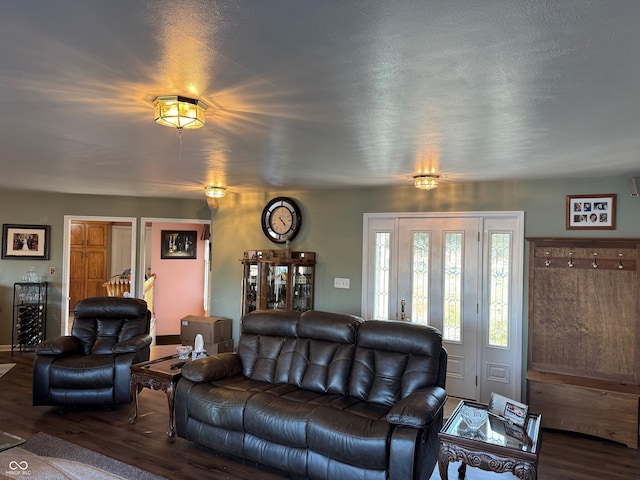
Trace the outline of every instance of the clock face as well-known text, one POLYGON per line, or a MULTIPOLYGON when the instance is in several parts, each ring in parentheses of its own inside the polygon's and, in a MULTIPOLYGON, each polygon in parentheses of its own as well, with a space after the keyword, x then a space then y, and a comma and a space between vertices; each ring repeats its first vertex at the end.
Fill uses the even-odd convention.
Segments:
POLYGON ((300 211, 295 201, 287 197, 276 197, 267 203, 262 214, 262 227, 265 234, 271 241, 278 243, 283 243, 294 238, 300 230, 301 224, 301 216, 300 211))

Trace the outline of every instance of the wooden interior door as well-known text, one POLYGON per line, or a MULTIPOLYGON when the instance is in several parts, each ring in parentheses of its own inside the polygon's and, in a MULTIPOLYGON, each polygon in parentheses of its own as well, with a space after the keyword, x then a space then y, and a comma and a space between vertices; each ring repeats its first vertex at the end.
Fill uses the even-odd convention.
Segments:
POLYGON ((72 312, 76 304, 82 299, 94 296, 101 296, 107 294, 102 285, 108 278, 108 254, 110 222, 72 222, 70 232, 70 267, 69 282, 70 312, 72 312))

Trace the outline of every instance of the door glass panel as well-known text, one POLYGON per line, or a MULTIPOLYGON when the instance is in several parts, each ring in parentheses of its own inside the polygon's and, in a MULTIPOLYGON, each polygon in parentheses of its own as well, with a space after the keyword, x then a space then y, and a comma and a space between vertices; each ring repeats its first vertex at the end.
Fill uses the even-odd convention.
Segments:
POLYGON ((462 296, 462 233, 456 232, 446 232, 444 235, 444 262, 443 277, 444 281, 443 312, 443 339, 449 341, 461 342, 462 338, 462 323, 461 318, 462 296))
POLYGON ((374 279, 374 298, 373 319, 387 319, 389 310, 389 280, 390 258, 390 240, 391 234, 388 232, 376 232, 374 279))
POLYGON ((429 325, 428 312, 429 280, 429 232, 414 232, 413 237, 412 260, 412 298, 411 321, 425 325, 429 325))
POLYGON ((288 266, 278 265, 269 265, 269 269, 267 291, 267 308, 274 309, 285 310, 287 303, 287 290, 288 266))
POLYGON ((313 266, 294 265, 293 281, 294 283, 293 303, 292 308, 297 311, 303 312, 311 309, 312 302, 313 282, 313 266))
POLYGON ((489 315, 489 345, 503 347, 508 347, 509 331, 509 299, 510 271, 511 245, 511 233, 491 233, 489 249, 490 255, 489 264, 490 262, 489 283, 490 294, 489 315))

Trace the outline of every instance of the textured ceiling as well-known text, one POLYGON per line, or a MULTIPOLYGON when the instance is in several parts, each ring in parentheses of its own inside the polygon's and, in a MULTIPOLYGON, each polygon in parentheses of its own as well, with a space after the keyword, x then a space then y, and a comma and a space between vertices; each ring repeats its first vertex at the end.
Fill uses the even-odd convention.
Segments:
POLYGON ((399 2, 384 0, 316 1, 309 0, 231 1, 94 0, 3 0, 0 6, 0 162, 0 187, 82 193, 201 198, 205 184, 220 184, 236 191, 410 184, 413 173, 438 172, 444 182, 639 174, 640 166, 640 2, 633 0, 476 1, 430 0, 399 2), (210 105, 204 128, 182 134, 153 122, 153 98, 168 94, 194 95, 210 105))

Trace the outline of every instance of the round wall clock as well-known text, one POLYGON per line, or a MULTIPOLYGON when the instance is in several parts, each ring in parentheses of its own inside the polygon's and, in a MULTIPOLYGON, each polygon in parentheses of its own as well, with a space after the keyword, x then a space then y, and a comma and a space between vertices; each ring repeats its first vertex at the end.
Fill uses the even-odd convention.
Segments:
POLYGON ((283 243, 294 238, 298 233, 301 227, 302 220, 300 210, 294 200, 288 197, 276 197, 269 201, 262 212, 262 228, 267 238, 276 243, 283 243))

